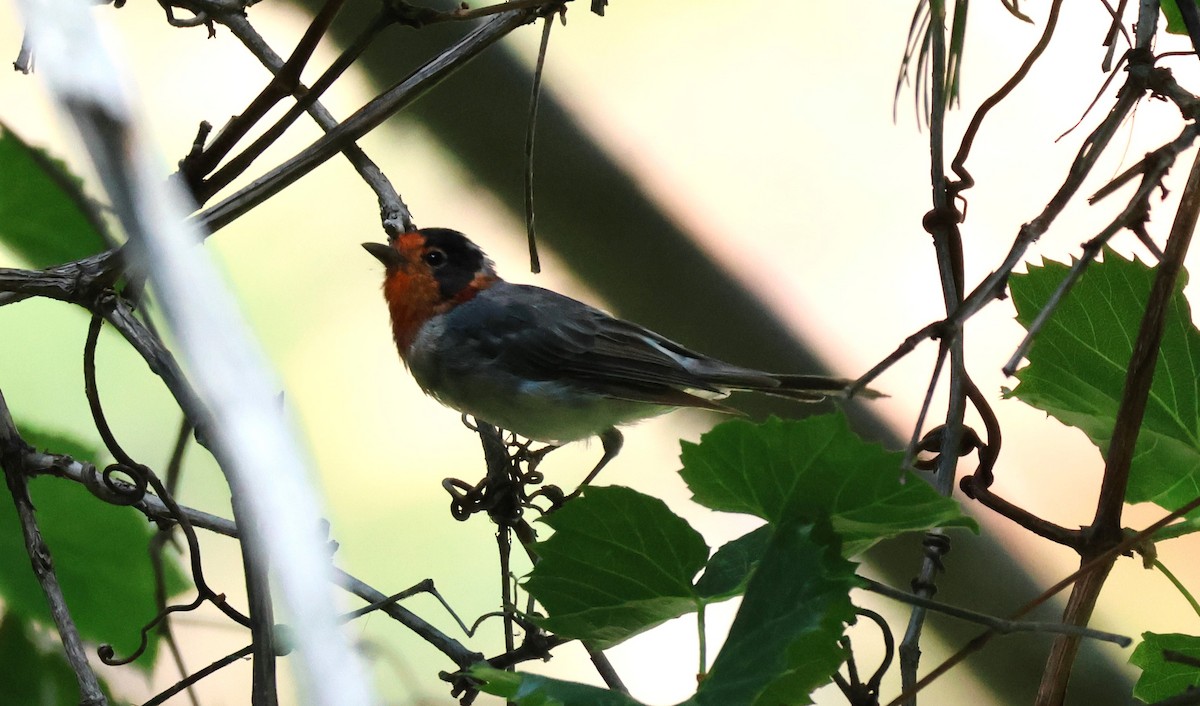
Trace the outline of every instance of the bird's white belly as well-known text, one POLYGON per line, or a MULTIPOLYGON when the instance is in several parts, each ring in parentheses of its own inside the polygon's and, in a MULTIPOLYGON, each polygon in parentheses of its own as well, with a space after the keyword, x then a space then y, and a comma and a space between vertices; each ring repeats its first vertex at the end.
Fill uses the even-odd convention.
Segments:
POLYGON ((446 381, 439 388, 427 390, 443 404, 526 438, 549 443, 561 444, 594 436, 609 428, 634 422, 670 411, 670 407, 610 398, 576 391, 554 382, 504 381, 509 384, 496 385, 494 380, 479 376, 469 376, 454 382, 446 381))

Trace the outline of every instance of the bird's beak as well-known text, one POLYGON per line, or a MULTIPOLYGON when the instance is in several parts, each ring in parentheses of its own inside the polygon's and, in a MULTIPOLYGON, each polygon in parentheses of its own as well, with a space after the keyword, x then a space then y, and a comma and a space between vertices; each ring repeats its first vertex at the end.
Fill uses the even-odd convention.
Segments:
POLYGON ((391 246, 387 244, 371 242, 362 243, 363 248, 388 268, 400 268, 404 263, 403 259, 400 254, 391 246))

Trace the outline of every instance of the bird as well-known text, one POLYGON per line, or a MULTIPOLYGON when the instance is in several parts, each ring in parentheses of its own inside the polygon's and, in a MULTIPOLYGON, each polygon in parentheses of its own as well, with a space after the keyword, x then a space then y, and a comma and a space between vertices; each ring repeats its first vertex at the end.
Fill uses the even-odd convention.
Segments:
MULTIPOLYGON (((538 286, 510 283, 499 276, 491 259, 463 233, 449 228, 429 227, 391 236, 388 243, 367 242, 361 245, 384 266, 383 295, 389 311, 394 342, 404 364, 423 391, 451 409, 550 447, 599 436, 604 455, 580 485, 585 487, 620 451, 624 438, 618 427, 684 407, 726 412, 736 412, 718 401, 733 391, 752 391, 814 403, 830 396, 845 396, 851 380, 815 375, 769 373, 733 365, 699 353, 635 323, 621 319, 567 296, 538 286)), ((857 393, 867 398, 880 395, 867 388, 857 393)))

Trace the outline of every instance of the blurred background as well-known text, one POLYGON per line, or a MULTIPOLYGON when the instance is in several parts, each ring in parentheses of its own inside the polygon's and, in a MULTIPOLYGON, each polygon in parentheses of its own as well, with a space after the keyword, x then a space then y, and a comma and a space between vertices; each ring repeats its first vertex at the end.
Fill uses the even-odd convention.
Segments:
MULTIPOLYGON (((537 145, 537 209, 544 273, 530 274, 520 214, 525 120, 540 25, 521 29, 360 143, 399 189, 420 225, 462 229, 489 252, 506 278, 562 290, 732 362, 778 370, 857 376, 942 312, 932 246, 920 219, 930 207, 927 134, 919 128, 910 87, 892 102, 914 3, 784 3, 753 0, 638 3, 614 0, 602 19, 577 2, 551 38, 537 145)), ((453 413, 422 395, 396 357, 380 292, 381 268, 358 244, 383 238, 374 197, 340 156, 208 240, 281 379, 285 397, 315 457, 340 566, 388 594, 430 577, 465 620, 499 608, 499 576, 489 521, 454 522, 440 481, 449 475, 473 481, 484 473, 477 439, 453 413)), ((1101 41, 1110 23, 1100 6, 1067 4, 1054 42, 1031 76, 985 123, 968 164, 975 179, 964 228, 967 282, 972 285, 998 265, 1021 224, 1036 215, 1060 184, 1081 140, 1108 109, 1112 89, 1068 136, 1104 82, 1101 41)), ((156 5, 95 9, 132 73, 167 174, 188 149, 201 119, 219 126, 257 94, 269 76, 226 30, 169 28, 156 5)), ((1006 440, 997 471, 997 493, 1069 528, 1090 522, 1103 460, 1083 435, 1016 401, 999 401, 1003 365, 1022 335, 1010 304, 1001 300, 973 319, 967 329, 967 361, 1001 418, 1006 440)), ((19 418, 95 440, 81 381, 85 313, 63 304, 34 300, 0 309, 0 387, 19 418)), ((982 513, 983 539, 957 531, 937 598, 1004 615, 1078 567, 1077 556, 982 513)), ((717 546, 753 525, 695 507, 677 474, 679 439, 695 440, 718 419, 682 411, 627 430, 625 451, 600 479, 663 497, 717 546)), ((107 335, 100 345, 100 379, 111 421, 124 445, 150 465, 166 463, 179 413, 160 383, 116 336, 107 335)), ((951 150, 975 107, 1011 75, 1041 33, 1044 6, 1023 7, 1038 24, 1021 24, 996 3, 974 4, 967 37, 961 110, 950 115, 947 134, 951 150)), ((1004 637, 930 688, 924 703, 1006 704, 1031 702, 1049 637, 1004 637)), ((452 665, 382 614, 357 620, 348 630, 374 657, 378 688, 389 704, 452 704, 436 673, 452 665)), ((694 690, 696 629, 685 618, 610 651, 634 696, 652 704, 675 704, 694 690)), ((1197 632, 1197 617, 1164 578, 1123 560, 1114 572, 1092 624, 1115 633, 1197 632)), ((322 100, 342 118, 465 31, 461 26, 392 29, 322 100)), ((928 342, 877 381, 891 397, 851 411, 861 432, 897 449, 910 434, 936 351, 928 342)), ((0 76, 0 121, 87 173, 72 137, 62 133, 36 78, 3 71, 0 76)), ((1144 103, 1094 172, 1091 191, 1178 132, 1180 118, 1168 103, 1144 103)), ((1089 647, 1076 672, 1074 704, 1124 703, 1133 676, 1126 649, 1089 647)), ((1076 206, 1030 252, 1031 259, 1067 260, 1112 217, 1118 203, 1076 206)), ((189 666, 198 668, 244 645, 248 636, 203 610, 179 619, 189 666)), ((252 23, 285 57, 305 28, 311 7, 272 1, 249 9, 252 23)), ((207 454, 191 450, 181 496, 183 503, 228 516, 227 490, 207 454)), ((904 587, 920 566, 919 538, 888 543, 869 554, 862 573, 904 587)), ((304 75, 309 84, 375 11, 371 3, 350 3, 304 75)), ((230 541, 209 537, 204 554, 212 584, 242 602, 239 560, 230 541)), ((250 665, 242 662, 200 683, 204 704, 242 704, 249 687, 250 665)), ((564 488, 582 477, 601 449, 578 443, 551 456, 542 469, 564 488)), ((178 679, 163 659, 151 678, 116 669, 103 672, 129 700, 140 701, 178 679)), ((922 666, 931 668, 977 631, 934 616, 922 666)), ((559 677, 599 683, 581 650, 571 646, 537 669, 559 677)), ((303 119, 249 174, 256 176, 317 138, 319 131, 303 119)), ((1194 540, 1160 546, 1160 557, 1190 586, 1200 583, 1194 540)), ((21 39, 21 19, 1 5, 0 50, 15 58, 21 39)), ((458 631, 434 600, 419 596, 405 604, 452 635, 458 631)), ((871 671, 877 634, 853 632, 862 670, 871 671)), ((1198 87, 1194 56, 1167 60, 1184 87, 1198 87)), ((499 626, 488 624, 469 645, 488 654, 501 650, 499 626)), ((901 634, 908 611, 862 595, 856 599, 884 613, 901 634)), ((747 411, 797 416, 809 409, 747 402, 747 411)), ((1142 526, 1160 516, 1155 508, 1131 508, 1126 524, 1142 526)), ((737 609, 734 603, 709 615, 714 637, 737 609)), ((1125 234, 1114 243, 1121 252, 1146 254, 1125 234)), ((1186 49, 1185 40, 1164 36, 1157 50, 1186 49)), ((1170 221, 1151 221, 1150 232, 1162 243, 1170 221)), ((0 249, 0 267, 22 265, 0 249)), ((843 703, 831 690, 818 703, 843 703)))

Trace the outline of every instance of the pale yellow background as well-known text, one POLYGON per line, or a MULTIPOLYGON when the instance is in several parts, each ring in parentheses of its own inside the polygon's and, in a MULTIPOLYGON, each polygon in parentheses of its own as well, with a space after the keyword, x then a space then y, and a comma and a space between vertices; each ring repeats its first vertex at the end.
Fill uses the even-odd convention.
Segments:
MULTIPOLYGON (((940 297, 929 239, 919 225, 929 203, 927 136, 914 125, 911 94, 905 91, 893 123, 893 90, 913 2, 614 2, 603 20, 574 6, 568 27, 556 29, 547 70, 548 85, 666 209, 811 343, 837 373, 852 376, 866 369, 913 331, 939 317, 940 297)), ((422 396, 395 357, 379 292, 380 268, 357 244, 382 238, 373 196, 337 158, 210 240, 278 372, 316 462, 342 566, 387 593, 431 577, 466 619, 499 607, 491 525, 480 518, 461 525, 450 518, 440 480, 448 474, 471 479, 482 473, 478 443, 451 412, 422 396)), ((967 278, 972 284, 998 264, 1021 224, 1039 213, 1098 113, 1057 144, 1054 139, 1076 121, 1102 83, 1099 39, 1108 23, 1094 3, 1067 3, 1058 36, 1035 73, 984 125, 969 165, 976 179, 964 232, 967 278)), ((209 41, 203 29, 170 29, 156 5, 136 2, 121 10, 96 9, 129 64, 166 166, 184 154, 201 119, 222 123, 260 89, 267 76, 224 29, 209 41)), ((1002 418, 1007 440, 997 473, 997 491, 1055 522, 1074 527, 1088 522, 1102 460, 1083 436, 1016 402, 1000 402, 1001 367, 1021 335, 1008 302, 998 302, 972 321, 967 333, 969 362, 1002 418)), ((593 301, 548 251, 540 277, 527 273, 522 224, 512 219, 415 125, 398 117, 362 143, 398 186, 421 224, 452 226, 473 235, 510 279, 553 287, 593 301)), ((64 304, 31 302, 0 309, 0 388, 21 418, 94 438, 82 393, 80 358, 86 317, 64 304)), ((687 506, 687 491, 675 475, 679 437, 695 440, 713 421, 681 413, 629 429, 625 451, 602 479, 664 497, 699 526, 714 547, 750 526, 687 506)), ((150 464, 164 463, 174 436, 175 409, 157 381, 113 335, 101 342, 101 378, 108 410, 123 442, 150 464)), ((1042 29, 1015 21, 996 3, 974 3, 963 82, 963 111, 950 116, 951 151, 973 108, 1014 70, 1042 29)), ((434 674, 450 665, 387 617, 373 615, 347 628, 379 654, 377 686, 389 703, 451 703, 434 674)), ((694 689, 694 629, 687 619, 612 650, 613 661, 637 697, 655 704, 675 703, 694 689)), ((1121 633, 1199 631, 1197 618, 1164 579, 1123 560, 1102 599, 1094 625, 1121 633)), ((78 164, 74 142, 61 136, 35 77, 0 71, 0 118, 23 136, 78 164)), ((1145 104, 1097 169, 1092 190, 1177 132, 1178 118, 1169 104, 1145 104)), ((907 437, 933 360, 928 343, 878 381, 891 396, 877 408, 907 437)), ((247 636, 207 611, 181 619, 189 667, 196 669, 244 644, 247 636)), ((1108 219, 1115 202, 1102 208, 1073 207, 1030 255, 1065 260, 1108 219)), ((1073 554, 995 522, 987 522, 1047 585, 1075 568, 1073 554)), ((187 504, 227 514, 215 467, 194 449, 183 496, 187 504)), ((249 17, 282 54, 303 30, 305 19, 284 6, 264 2, 249 17)), ((205 704, 244 704, 249 664, 238 664, 201 684, 205 704)), ((213 540, 204 554, 215 585, 240 602, 239 564, 227 541, 213 540)), ((581 445, 556 453, 543 469, 564 486, 589 467, 600 448, 581 445)), ((928 703, 987 703, 987 694, 961 671, 932 687, 928 703)), ((149 682, 132 673, 105 674, 135 701, 175 681, 165 659, 149 682)), ((330 93, 327 104, 342 118, 371 95, 353 73, 330 93)), ((1193 587, 1200 586, 1194 544, 1161 547, 1163 559, 1193 587)), ((595 681, 585 659, 569 650, 541 669, 558 676, 595 681)), ((21 25, 8 5, 0 7, 0 55, 16 57, 21 25)), ((265 159, 279 160, 316 138, 315 127, 303 126, 265 159)), ((454 628, 433 600, 422 596, 407 605, 450 632, 454 628)), ((538 32, 528 27, 508 42, 532 62, 538 32)), ((1174 59, 1184 86, 1199 86, 1193 60, 1174 59)), ((497 630, 490 625, 478 649, 497 652, 497 630)), ((712 611, 713 642, 732 611, 712 611)), ((1158 511, 1136 508, 1128 523, 1147 524, 1158 511)), ((1160 243, 1170 223, 1160 215, 1149 226, 1160 243)), ((944 646, 928 644, 925 665, 947 655, 944 646)), ((904 610, 867 598, 885 608, 899 630, 904 610)), ((326 65, 335 54, 324 46, 313 64, 326 65)), ((818 702, 841 703, 841 695, 828 692, 818 702)), ((1041 23, 1042 3, 1025 6, 1041 23)), ((1119 248, 1141 253, 1122 235, 1119 248)), ((0 250, 0 265, 19 265, 0 250)), ((1159 48, 1183 47, 1174 37, 1159 48)))

